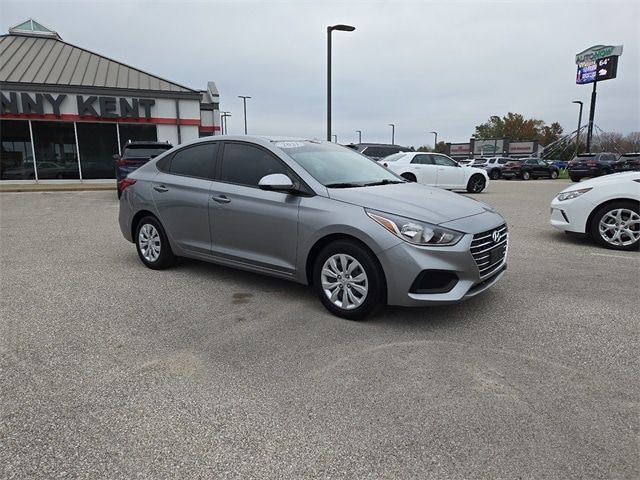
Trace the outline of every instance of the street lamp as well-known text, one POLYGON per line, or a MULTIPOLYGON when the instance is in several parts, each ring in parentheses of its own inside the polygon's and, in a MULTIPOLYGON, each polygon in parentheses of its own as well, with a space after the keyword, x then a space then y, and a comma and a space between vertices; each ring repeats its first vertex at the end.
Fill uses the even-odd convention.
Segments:
POLYGON ((350 32, 355 30, 355 27, 347 25, 339 24, 338 25, 328 26, 327 31, 327 80, 327 141, 331 141, 331 41, 332 37, 331 35, 334 30, 350 32))
POLYGON ((246 100, 251 98, 253 97, 239 95, 238 98, 242 98, 243 100, 244 121, 244 133, 246 136, 247 132, 247 126, 246 107, 246 100))
POLYGON ((579 140, 580 136, 581 122, 583 107, 583 102, 581 101, 572 101, 572 103, 580 105, 579 112, 578 125, 576 137, 576 155, 577 155, 579 148, 579 140))
POLYGON ((362 143, 361 140, 362 136, 362 132, 361 130, 357 130, 354 132, 358 133, 358 143, 362 143))
POLYGON ((221 124, 223 132, 223 134, 228 134, 227 122, 226 118, 232 116, 230 112, 221 112, 221 124))
POLYGON ((428 133, 431 133, 435 135, 434 146, 434 152, 436 151, 437 145, 437 141, 438 133, 436 131, 432 131, 428 133))
POLYGON ((389 124, 387 125, 392 127, 392 129, 391 144, 394 145, 395 131, 395 124, 389 124))

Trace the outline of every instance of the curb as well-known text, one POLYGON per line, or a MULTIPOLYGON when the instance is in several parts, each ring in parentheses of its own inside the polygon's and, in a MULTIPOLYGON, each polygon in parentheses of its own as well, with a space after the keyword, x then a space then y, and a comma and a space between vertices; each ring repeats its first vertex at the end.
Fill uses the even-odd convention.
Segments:
POLYGON ((36 192, 55 192, 78 191, 101 191, 116 190, 115 184, 65 184, 61 185, 49 184, 15 184, 11 185, 0 185, 0 193, 36 192))

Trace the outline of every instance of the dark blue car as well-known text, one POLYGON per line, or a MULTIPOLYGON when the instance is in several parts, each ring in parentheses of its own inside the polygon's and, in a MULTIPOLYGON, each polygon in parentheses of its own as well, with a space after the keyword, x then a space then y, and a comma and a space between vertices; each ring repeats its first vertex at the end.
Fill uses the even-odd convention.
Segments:
POLYGON ((124 146, 122 150, 122 155, 113 155, 116 162, 116 171, 117 193, 119 199, 121 195, 121 183, 127 176, 127 175, 146 163, 151 159, 174 147, 167 142, 147 141, 128 141, 124 146))

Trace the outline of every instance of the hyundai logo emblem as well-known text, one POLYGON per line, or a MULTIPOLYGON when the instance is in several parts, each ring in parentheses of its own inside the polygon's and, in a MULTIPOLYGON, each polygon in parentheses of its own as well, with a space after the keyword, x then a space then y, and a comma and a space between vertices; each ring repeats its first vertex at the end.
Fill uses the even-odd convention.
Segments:
POLYGON ((497 230, 492 233, 492 239, 494 243, 498 243, 500 239, 500 234, 497 230))

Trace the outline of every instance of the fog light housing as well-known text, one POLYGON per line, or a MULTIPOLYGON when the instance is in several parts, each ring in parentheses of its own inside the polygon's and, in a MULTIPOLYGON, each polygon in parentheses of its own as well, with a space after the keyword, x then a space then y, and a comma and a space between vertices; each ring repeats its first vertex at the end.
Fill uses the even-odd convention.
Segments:
POLYGON ((459 278, 455 273, 443 270, 424 270, 418 274, 410 289, 410 293, 417 294, 430 294, 447 293, 453 289, 458 282, 459 278))

